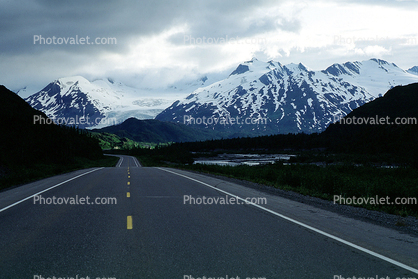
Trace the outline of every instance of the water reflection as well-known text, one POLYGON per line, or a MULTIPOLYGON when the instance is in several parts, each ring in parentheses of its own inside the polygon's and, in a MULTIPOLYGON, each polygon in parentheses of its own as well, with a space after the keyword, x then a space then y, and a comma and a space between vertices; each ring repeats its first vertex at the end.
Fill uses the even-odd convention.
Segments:
POLYGON ((216 157, 208 158, 203 158, 195 160, 194 164, 208 164, 225 166, 229 166, 246 165, 253 166, 265 164, 271 164, 277 162, 277 161, 286 162, 290 160, 290 158, 297 155, 281 154, 221 154, 216 157))

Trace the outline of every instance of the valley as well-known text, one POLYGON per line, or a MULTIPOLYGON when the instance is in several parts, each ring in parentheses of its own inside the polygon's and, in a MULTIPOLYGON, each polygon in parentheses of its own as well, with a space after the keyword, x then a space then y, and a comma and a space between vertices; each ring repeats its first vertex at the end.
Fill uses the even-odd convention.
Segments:
POLYGON ((367 1, 314 0, 206 1, 73 1, 22 0, 0 2, 0 278, 75 279, 303 279, 320 278, 345 279, 376 278, 417 279, 418 266, 418 0, 367 1))

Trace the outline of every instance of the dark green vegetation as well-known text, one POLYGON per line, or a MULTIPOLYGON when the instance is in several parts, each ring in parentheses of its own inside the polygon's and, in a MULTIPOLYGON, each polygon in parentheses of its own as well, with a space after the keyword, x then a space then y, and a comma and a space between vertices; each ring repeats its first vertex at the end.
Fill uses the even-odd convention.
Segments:
MULTIPOLYGON (((206 141, 202 142, 178 143, 152 150, 135 148, 130 150, 130 154, 137 156, 143 165, 150 166, 160 165, 175 166, 199 171, 215 173, 265 184, 310 195, 332 200, 334 194, 346 197, 384 197, 389 196, 393 202, 396 197, 418 197, 418 128, 418 124, 351 125, 337 124, 332 125, 322 134, 294 134, 206 141), (227 167, 203 165, 192 165, 194 158, 215 156, 221 153, 283 153, 299 155, 290 161, 291 165, 285 165, 281 162, 272 165, 227 167), (389 165, 395 165, 394 169, 382 168, 389 165)), ((398 86, 388 91, 386 95, 371 102, 355 110, 344 118, 363 117, 389 117, 391 123, 398 117, 418 118, 418 83, 405 86, 398 86)), ((418 205, 370 205, 365 207, 402 215, 411 215, 418 216, 418 205)))
POLYGON ((29 166, 15 167, 14 166, 5 168, 0 179, 0 190, 13 186, 28 183, 33 181, 76 170, 95 167, 114 167, 118 161, 118 157, 104 156, 102 158, 93 160, 84 158, 77 157, 65 164, 37 163, 35 163, 29 166))
MULTIPOLYGON (((247 166, 243 165, 234 167, 228 166, 205 165, 198 164, 194 165, 188 165, 186 169, 203 172, 218 174, 254 182, 271 186, 285 190, 291 190, 306 195, 314 196, 333 201, 334 195, 341 196, 345 198, 360 197, 375 197, 376 195, 383 198, 390 197, 389 202, 395 202, 396 197, 418 197, 418 171, 411 168, 406 168, 388 169, 366 166, 361 167, 350 165, 330 165, 325 167, 307 164, 308 165, 294 164, 290 165, 276 164, 257 166, 247 166)), ((411 215, 418 217, 418 205, 378 205, 370 204, 361 206, 368 209, 377 210, 381 210, 392 214, 396 214, 404 216, 411 215)))
POLYGON ((104 157, 97 140, 92 138, 88 132, 70 127, 65 127, 52 124, 35 124, 33 120, 39 117, 46 118, 45 114, 34 109, 17 95, 3 86, 0 86, 0 163, 0 189, 48 176, 76 169, 94 166, 116 164, 117 159, 104 157))
POLYGON ((153 143, 141 142, 137 142, 128 138, 124 137, 120 137, 114 134, 103 132, 104 133, 95 132, 91 132, 92 137, 98 140, 99 142, 100 147, 104 150, 118 149, 121 150, 128 150, 134 148, 153 148, 159 144, 153 143))
POLYGON ((153 143, 184 142, 206 140, 214 138, 220 138, 220 136, 213 134, 209 131, 198 131, 192 128, 182 124, 168 122, 164 122, 156 120, 141 120, 134 118, 129 118, 120 124, 102 128, 100 129, 93 129, 92 132, 107 133, 116 135, 121 138, 128 138, 136 142, 153 143))

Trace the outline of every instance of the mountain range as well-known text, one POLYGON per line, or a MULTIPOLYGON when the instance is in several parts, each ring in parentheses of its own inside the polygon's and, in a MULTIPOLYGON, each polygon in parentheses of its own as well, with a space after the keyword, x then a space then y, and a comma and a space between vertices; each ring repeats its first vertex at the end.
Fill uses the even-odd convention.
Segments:
MULTIPOLYGON (((133 117, 140 119, 152 119, 159 113, 170 105, 177 97, 186 95, 197 88, 205 85, 205 82, 210 82, 208 77, 204 76, 196 80, 185 82, 179 82, 166 88, 156 89, 144 88, 140 89, 128 86, 118 81, 108 78, 94 80, 90 81, 81 76, 74 76, 72 77, 60 78, 50 83, 41 90, 25 99, 32 107, 43 112, 49 117, 59 123, 75 125, 81 128, 95 127, 98 128, 121 123, 128 118, 133 117)), ((27 92, 26 87, 16 93, 27 92)))
POLYGON ((170 100, 148 98, 138 99, 139 92, 136 89, 110 79, 102 79, 91 82, 80 76, 75 76, 58 79, 50 83, 40 91, 30 96, 25 99, 32 107, 43 112, 49 117, 60 123, 69 124, 76 124, 77 127, 84 128, 94 126, 105 126, 120 122, 130 117, 145 118, 154 118, 166 106, 170 103, 170 100), (89 118, 83 122, 80 120, 89 118))
POLYGON ((349 62, 342 64, 335 64, 322 71, 312 71, 302 64, 292 64, 284 65, 275 61, 262 62, 254 58, 252 60, 242 63, 226 78, 210 85, 196 90, 183 100, 178 100, 156 117, 158 120, 184 123, 200 129, 207 129, 247 135, 263 135, 283 133, 308 133, 324 131, 329 125, 364 104, 381 96, 389 89, 395 86, 418 82, 418 78, 413 67, 408 72, 403 70, 396 65, 382 60, 375 59, 359 62, 349 62))
POLYGON ((264 62, 254 59, 240 64, 228 75, 206 75, 193 81, 180 82, 162 90, 140 89, 131 87, 109 78, 90 81, 80 76, 61 78, 52 82, 40 91, 25 99, 30 105, 62 123, 74 124, 82 128, 100 128, 120 123, 132 117, 140 119, 153 119, 184 124, 200 129, 217 131, 228 137, 276 134, 278 133, 321 132, 337 119, 346 115, 356 108, 380 96, 394 86, 414 83, 418 81, 418 66, 405 71, 392 63, 376 59, 359 62, 349 62, 342 64, 335 64, 322 71, 313 71, 301 63, 284 65, 275 61, 264 62), (182 96, 177 102, 173 97, 182 96))
MULTIPOLYGON (((291 153, 310 150, 309 152, 297 155, 298 161, 303 163, 323 161, 332 164, 339 162, 371 165, 376 163, 382 165, 412 166, 418 169, 418 147, 416 143, 418 136, 418 83, 401 86, 396 86, 388 91, 382 96, 354 110, 347 115, 331 125, 321 133, 303 134, 278 134, 270 136, 248 137, 215 140, 209 141, 175 144, 171 146, 175 151, 176 145, 181 150, 193 153, 204 153, 209 154, 213 152, 220 154, 225 153, 261 153, 268 152, 273 154, 278 153, 291 153), (311 150, 315 155, 311 157, 311 150)), ((411 180, 408 187, 411 191, 417 189, 416 184, 411 180)), ((381 187, 378 182, 375 187, 381 187)))

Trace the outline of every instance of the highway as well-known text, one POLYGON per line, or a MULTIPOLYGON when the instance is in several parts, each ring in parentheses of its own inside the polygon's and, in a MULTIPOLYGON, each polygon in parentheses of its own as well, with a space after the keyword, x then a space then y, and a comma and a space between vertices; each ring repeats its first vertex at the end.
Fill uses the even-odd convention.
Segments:
POLYGON ((293 201, 204 175, 168 168, 143 168, 135 158, 121 155, 119 161, 114 168, 95 168, 77 171, 45 179, 0 192, 0 278, 152 278, 177 279, 240 278, 352 278, 418 278, 418 241, 417 237, 342 216, 293 201), (263 204, 238 204, 248 197, 268 202, 263 204))

